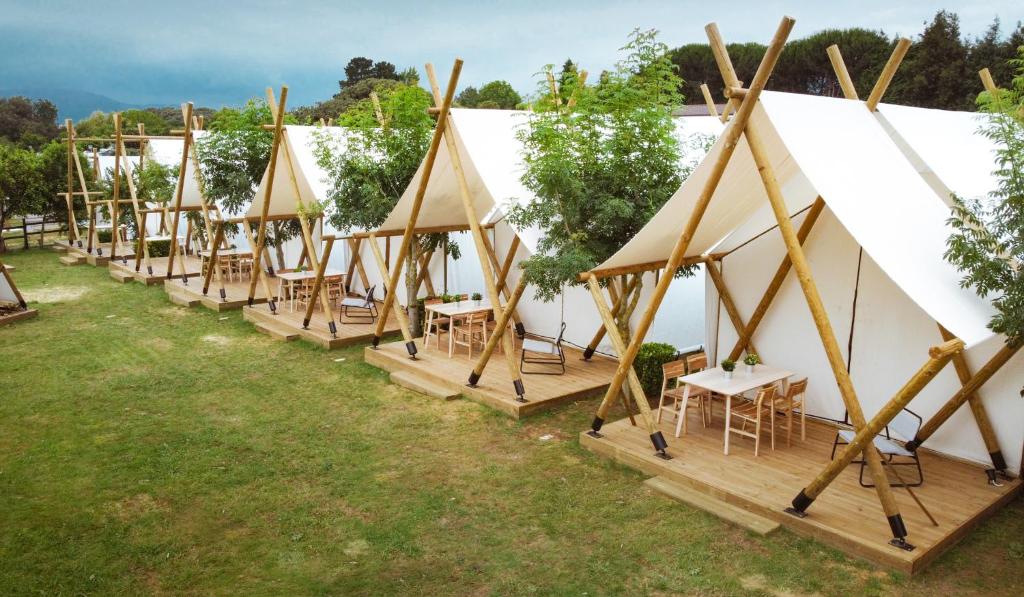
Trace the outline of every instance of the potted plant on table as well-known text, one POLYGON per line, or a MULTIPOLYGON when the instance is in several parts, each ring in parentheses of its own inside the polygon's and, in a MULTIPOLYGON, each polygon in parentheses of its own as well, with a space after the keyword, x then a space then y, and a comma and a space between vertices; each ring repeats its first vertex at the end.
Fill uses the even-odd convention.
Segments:
POLYGON ((478 292, 474 292, 471 296, 474 306, 480 306, 482 299, 482 295, 478 292))
POLYGON ((755 353, 748 353, 743 360, 746 366, 746 370, 748 374, 752 374, 756 365, 761 362, 759 356, 755 353))
POLYGON ((736 365, 735 361, 731 359, 725 359, 720 363, 724 373, 723 374, 725 379, 732 379, 734 370, 736 365))

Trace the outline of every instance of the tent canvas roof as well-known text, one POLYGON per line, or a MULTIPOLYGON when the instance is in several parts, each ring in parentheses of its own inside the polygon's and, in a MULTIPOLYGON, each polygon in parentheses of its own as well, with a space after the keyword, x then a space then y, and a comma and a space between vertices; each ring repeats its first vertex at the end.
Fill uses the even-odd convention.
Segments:
POLYGON ((177 168, 180 166, 183 144, 183 139, 149 139, 146 144, 147 156, 164 166, 171 168, 177 168))
MULTIPOLYGON (((535 196, 520 182, 523 172, 522 145, 517 136, 517 129, 525 123, 529 113, 524 111, 473 109, 451 109, 449 124, 454 134, 474 206, 482 224, 502 220, 511 204, 528 204, 535 196)), ((461 200, 457 183, 446 144, 442 143, 438 151, 417 223, 417 228, 448 227, 465 227, 469 225, 461 200)), ((402 230, 409 220, 416 192, 424 173, 424 161, 396 206, 382 225, 381 230, 402 230)), ((722 130, 722 125, 713 117, 676 118, 677 134, 683 140, 688 140, 696 133, 715 136, 722 130)), ((536 229, 515 229, 528 251, 535 252, 541 232, 536 229)))
MULTIPOLYGON (((313 199, 320 201, 326 200, 329 190, 328 173, 318 165, 314 152, 319 135, 326 136, 333 145, 343 147, 347 139, 347 132, 342 127, 327 127, 288 125, 284 127, 282 142, 279 151, 287 151, 287 155, 291 158, 292 172, 284 153, 279 154, 274 177, 268 214, 269 217, 288 217, 297 215, 298 198, 306 201, 313 199), (294 185, 291 179, 294 171, 294 185)), ((259 185, 246 215, 250 218, 258 218, 261 214, 269 170, 268 166, 259 185)))
MULTIPOLYGON (((13 287, 8 281, 7 276, 0 272, 0 302, 13 303, 18 303, 18 299, 13 287)), ((8 276, 9 272, 7 272, 8 276)))
MULTIPOLYGON (((993 312, 992 306, 969 289, 960 288, 960 274, 942 257, 950 230, 946 222, 950 212, 942 199, 932 190, 870 111, 859 101, 764 91, 751 119, 761 132, 791 215, 822 196, 840 222, 891 279, 930 316, 972 346, 993 335, 986 325, 993 312)), ((746 142, 742 137, 688 249, 688 256, 699 256, 719 247, 722 240, 740 230, 764 230, 771 226, 764 223, 751 224, 767 214, 768 199, 746 142)), ((650 222, 619 251, 597 269, 615 268, 667 260, 724 144, 720 138, 698 168, 650 222)))

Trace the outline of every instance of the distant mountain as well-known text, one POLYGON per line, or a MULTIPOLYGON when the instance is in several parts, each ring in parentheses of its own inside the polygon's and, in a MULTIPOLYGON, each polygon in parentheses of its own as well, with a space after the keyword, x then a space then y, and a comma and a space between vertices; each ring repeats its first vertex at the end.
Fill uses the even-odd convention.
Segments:
POLYGON ((98 110, 106 112, 143 108, 147 105, 132 104, 120 101, 106 96, 85 91, 59 88, 9 88, 0 90, 0 97, 23 96, 33 99, 48 99, 57 106, 61 123, 66 118, 71 118, 76 121, 86 117, 98 110))

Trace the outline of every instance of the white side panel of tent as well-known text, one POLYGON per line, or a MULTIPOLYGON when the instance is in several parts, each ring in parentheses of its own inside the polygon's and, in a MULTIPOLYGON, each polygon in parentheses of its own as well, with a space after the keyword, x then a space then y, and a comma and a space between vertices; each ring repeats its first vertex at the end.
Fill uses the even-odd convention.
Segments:
POLYGON ((14 303, 18 303, 17 297, 13 289, 8 282, 6 276, 0 273, 0 302, 14 303))
POLYGON ((166 167, 176 169, 180 167, 183 145, 183 139, 150 139, 146 144, 147 154, 148 158, 152 158, 158 163, 166 167))

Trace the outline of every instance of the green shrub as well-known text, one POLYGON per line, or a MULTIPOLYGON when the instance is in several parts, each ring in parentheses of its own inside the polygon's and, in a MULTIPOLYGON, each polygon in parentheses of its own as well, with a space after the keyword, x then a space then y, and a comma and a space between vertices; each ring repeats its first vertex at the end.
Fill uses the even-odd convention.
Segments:
POLYGON ((112 238, 112 231, 108 230, 100 230, 96 232, 99 243, 110 243, 112 238))
POLYGON ((149 253, 150 257, 167 257, 169 254, 170 240, 157 240, 148 242, 149 253))
POLYGON ((671 345, 663 343, 643 343, 640 348, 634 362, 634 367, 647 396, 656 396, 660 390, 663 376, 662 365, 677 359, 677 350, 671 345))

